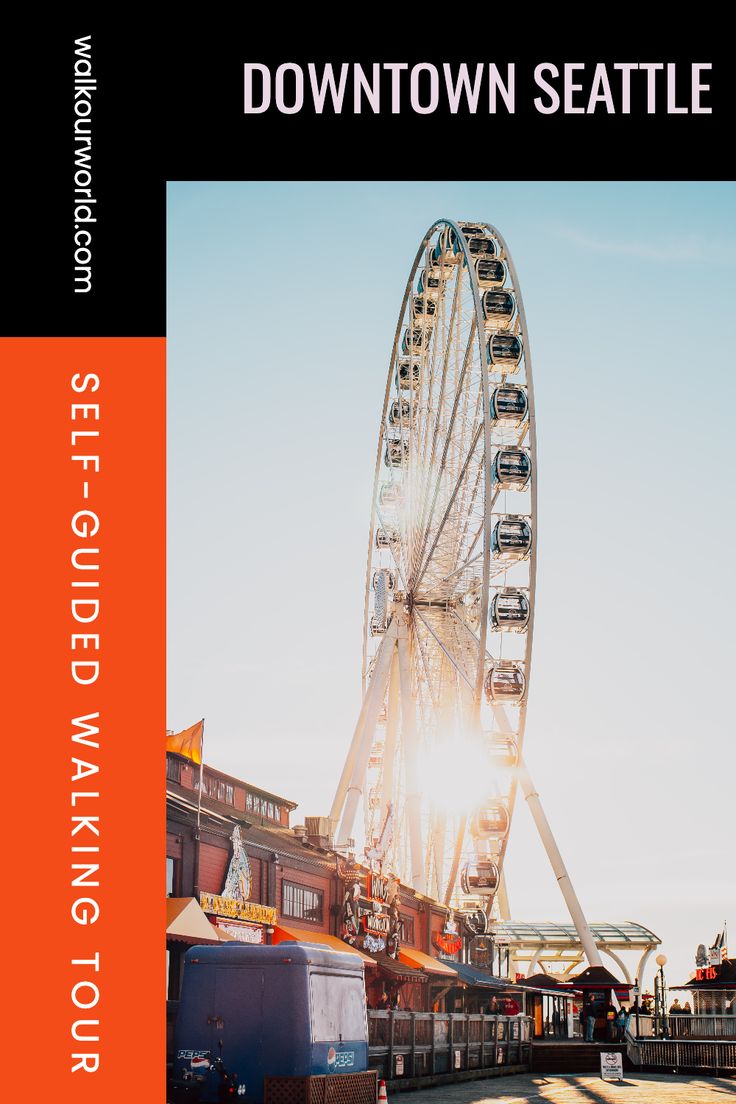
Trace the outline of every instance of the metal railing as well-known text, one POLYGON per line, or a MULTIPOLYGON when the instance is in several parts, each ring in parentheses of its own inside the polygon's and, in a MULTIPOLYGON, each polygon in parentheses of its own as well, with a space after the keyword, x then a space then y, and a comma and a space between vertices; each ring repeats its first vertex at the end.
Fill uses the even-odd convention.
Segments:
POLYGON ((503 1066, 528 1066, 530 1058, 531 1018, 524 1016, 489 1016, 478 1014, 401 1012, 397 1011, 369 1010, 368 1015, 370 1067, 379 1069, 379 1077, 388 1081, 404 1078, 418 1078, 464 1070, 485 1069, 503 1066))
MULTIPOLYGON (((671 1070, 689 1069, 688 1070, 701 1069, 711 1071, 717 1075, 720 1071, 736 1070, 736 1042, 717 1042, 712 1040, 681 1037, 676 1039, 668 1038, 637 1038, 630 1032, 635 1028, 632 1021, 631 1029, 626 1035, 627 1054, 633 1065, 640 1067, 667 1067, 671 1070)), ((715 1017, 723 1020, 729 1017, 715 1017)))
MULTIPOLYGON (((736 1038, 736 1015, 687 1015, 677 1014, 664 1017, 666 1037, 672 1039, 725 1039, 736 1038)), ((655 1017, 639 1015, 638 1019, 632 1015, 630 1022, 630 1031, 641 1039, 661 1037, 662 1025, 655 1017)))

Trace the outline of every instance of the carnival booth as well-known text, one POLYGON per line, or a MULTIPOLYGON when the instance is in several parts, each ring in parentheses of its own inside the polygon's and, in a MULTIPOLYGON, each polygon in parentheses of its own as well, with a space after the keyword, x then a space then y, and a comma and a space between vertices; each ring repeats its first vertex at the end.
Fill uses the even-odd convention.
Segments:
POLYGON ((674 989, 687 991, 691 994, 693 1015, 702 1016, 713 1016, 736 1015, 736 962, 726 960, 717 965, 708 965, 697 969, 693 978, 684 985, 672 987, 674 989))
POLYGON ((527 990, 526 1014, 532 1017, 534 1038, 572 1038, 574 1034, 574 1006, 579 1005, 582 995, 580 990, 571 990, 569 986, 543 973, 539 973, 527 978, 520 978, 516 984, 527 990))
POLYGON ((591 966, 570 980, 569 990, 577 990, 582 992, 582 1009, 580 1015, 581 1023, 592 1012, 595 1018, 594 1040, 606 1042, 609 1037, 609 1015, 613 1007, 613 995, 621 1003, 629 1004, 632 985, 618 980, 609 970, 602 966, 591 966))

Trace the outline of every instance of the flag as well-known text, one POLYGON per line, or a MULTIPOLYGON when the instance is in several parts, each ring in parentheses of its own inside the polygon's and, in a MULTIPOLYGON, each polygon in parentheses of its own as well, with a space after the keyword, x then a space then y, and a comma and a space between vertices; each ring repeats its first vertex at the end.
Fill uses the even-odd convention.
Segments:
POLYGON ((202 764, 202 749, 204 725, 204 718, 192 726, 176 734, 167 735, 166 742, 166 750, 180 755, 198 764, 202 764))

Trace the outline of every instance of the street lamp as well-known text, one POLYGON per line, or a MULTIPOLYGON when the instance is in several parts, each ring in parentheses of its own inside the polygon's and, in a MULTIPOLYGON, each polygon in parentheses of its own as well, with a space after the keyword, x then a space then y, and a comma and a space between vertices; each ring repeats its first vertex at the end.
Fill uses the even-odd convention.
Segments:
POLYGON ((659 954, 656 958, 656 962, 659 967, 658 975, 655 975, 655 1009, 657 1012, 657 1034, 664 1038, 667 1034, 666 1005, 666 991, 664 974, 663 969, 668 960, 666 954, 659 954))

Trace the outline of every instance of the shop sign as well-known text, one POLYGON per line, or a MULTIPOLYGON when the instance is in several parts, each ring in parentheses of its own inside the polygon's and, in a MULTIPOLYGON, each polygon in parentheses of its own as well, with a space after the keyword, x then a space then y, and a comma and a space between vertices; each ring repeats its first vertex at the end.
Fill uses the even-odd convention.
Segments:
POLYGON ((228 899, 247 901, 250 897, 252 889, 252 875, 248 857, 244 849, 239 826, 235 824, 230 838, 233 845, 233 854, 230 861, 222 896, 228 899))
POLYGON ((275 908, 248 901, 239 901, 227 898, 223 896, 202 892, 200 892, 200 905, 205 913, 232 919, 241 920, 273 926, 276 922, 277 916, 275 908))
POLYGON ((389 903, 390 879, 372 869, 367 875, 364 883, 366 896, 361 896, 361 880, 346 885, 342 914, 342 938, 351 945, 358 946, 371 953, 385 950, 390 957, 398 958, 400 925, 401 921, 398 904, 398 884, 389 903))
POLYGON ((449 955, 456 954, 460 949, 462 945, 462 938, 458 935, 450 935, 443 932, 436 932, 433 937, 433 942, 436 948, 444 954, 449 955))
POLYGON ((696 980, 700 981, 707 980, 715 980, 717 976, 717 971, 714 966, 710 966, 703 968, 696 969, 696 980))
POLYGON ((222 895, 200 892, 200 905, 204 912, 229 919, 247 921, 271 926, 276 923, 277 916, 276 909, 249 900, 252 889, 252 875, 248 857, 244 849, 239 826, 235 824, 230 838, 233 846, 233 850, 222 895))
POLYGON ((600 1077, 605 1081, 612 1081, 616 1080, 621 1081, 623 1077, 622 1053, 618 1052, 601 1052, 600 1059, 600 1077))
POLYGON ((263 944, 264 940, 264 932, 262 926, 252 925, 235 921, 221 921, 216 924, 217 928, 238 941, 250 944, 263 944))
POLYGON ((462 938, 459 933, 457 921, 456 922, 451 911, 446 918, 445 923, 441 932, 436 932, 433 937, 433 942, 435 946, 445 954, 450 955, 457 953, 460 949, 462 945, 462 938))
POLYGON ((388 899, 388 878, 378 873, 371 872, 368 876, 367 883, 367 894, 370 899, 382 903, 386 903, 388 899))
POLYGON ((387 913, 365 913, 362 918, 363 927, 367 931, 373 934, 384 935, 388 935, 390 930, 390 919, 387 913))

